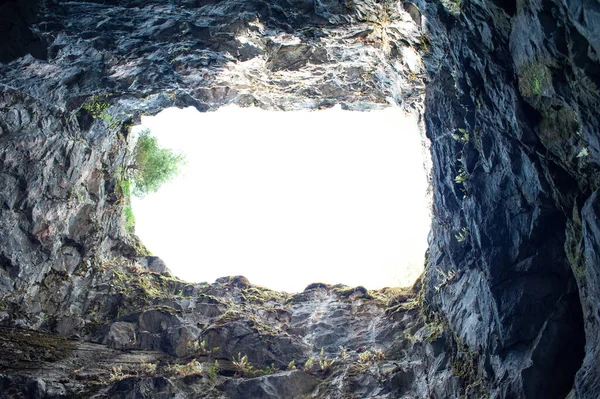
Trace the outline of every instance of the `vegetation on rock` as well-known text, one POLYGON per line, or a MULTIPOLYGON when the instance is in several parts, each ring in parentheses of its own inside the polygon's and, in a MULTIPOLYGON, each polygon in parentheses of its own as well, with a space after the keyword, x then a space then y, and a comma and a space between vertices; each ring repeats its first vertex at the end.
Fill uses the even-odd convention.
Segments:
POLYGON ((184 162, 184 156, 176 154, 171 150, 159 146, 157 138, 151 135, 150 130, 145 130, 140 133, 134 149, 134 164, 129 166, 129 170, 131 174, 132 194, 139 197, 143 197, 148 194, 155 192, 166 182, 174 178, 179 172, 180 168, 184 162))

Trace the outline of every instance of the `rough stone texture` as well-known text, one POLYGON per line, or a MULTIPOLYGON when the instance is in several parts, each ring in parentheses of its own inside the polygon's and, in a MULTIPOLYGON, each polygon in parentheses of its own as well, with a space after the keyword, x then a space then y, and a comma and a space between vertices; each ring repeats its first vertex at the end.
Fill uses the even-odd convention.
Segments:
POLYGON ((600 302, 600 229, 600 205, 599 192, 595 191, 586 202, 582 212, 583 232, 585 252, 585 274, 579 277, 583 309, 586 323, 586 356, 582 367, 577 376, 577 393, 584 397, 592 397, 600 391, 600 377, 597 372, 600 368, 600 355, 598 351, 600 347, 600 314, 598 310, 600 302))
POLYGON ((286 1, 282 0, 66 1, 5 1, 0 7, 0 379, 1 395, 8 397, 185 397, 236 398, 250 391, 254 397, 371 398, 600 398, 599 262, 600 240, 598 185, 600 84, 600 2, 593 0, 538 0, 501 2, 489 0, 391 2, 370 0, 286 1), (432 146, 433 225, 424 279, 413 290, 371 291, 316 284, 293 296, 253 286, 243 277, 222 278, 213 284, 191 285, 172 277, 163 262, 152 256, 124 227, 122 209, 128 203, 119 183, 130 160, 129 127, 143 114, 153 114, 169 106, 193 106, 206 112, 228 103, 281 110, 316 109, 341 104, 343 108, 364 111, 397 104, 417 116, 432 146), (244 354, 255 369, 239 367, 244 354), (286 371, 292 360, 298 369, 286 371))
MULTIPOLYGON (((80 339, 68 339, 47 331, 39 332, 14 328, 0 328, 0 384, 4 397, 73 397, 116 398, 139 397, 280 398, 336 398, 359 397, 385 398, 430 396, 456 398, 472 379, 472 363, 465 363, 464 369, 452 371, 452 358, 462 356, 455 340, 443 324, 425 323, 413 291, 398 289, 368 292, 343 286, 319 286, 295 295, 285 294, 246 284, 242 287, 228 279, 211 285, 189 285, 182 289, 190 295, 167 295, 153 298, 161 305, 149 305, 105 323, 92 323, 89 333, 80 339), (248 367, 235 366, 244 355, 248 357, 248 367)), ((137 301, 135 293, 129 292, 130 301, 137 301)))
MULTIPOLYGON (((432 142, 434 201, 434 223, 425 282, 427 302, 444 314, 462 342, 481 355, 480 366, 492 397, 563 398, 572 390, 574 373, 580 367, 583 356, 583 320, 592 321, 582 315, 580 300, 588 308, 597 309, 598 303, 590 304, 585 291, 579 296, 577 287, 586 284, 582 271, 594 265, 595 260, 582 258, 580 207, 598 184, 598 107, 599 103, 597 51, 589 34, 597 28, 598 2, 584 2, 568 8, 561 2, 543 1, 502 3, 471 1, 458 13, 437 7, 438 18, 428 18, 433 47, 426 63, 432 79, 427 88, 425 117, 427 134, 432 142)), ((589 398, 598 396, 597 388, 590 389, 590 381, 599 378, 591 365, 579 372, 575 396, 589 398)), ((597 331, 592 323, 586 327, 588 345, 597 341, 597 331)), ((596 355, 588 350, 585 364, 595 362, 596 355)), ((587 254, 590 243, 583 245, 587 254)))

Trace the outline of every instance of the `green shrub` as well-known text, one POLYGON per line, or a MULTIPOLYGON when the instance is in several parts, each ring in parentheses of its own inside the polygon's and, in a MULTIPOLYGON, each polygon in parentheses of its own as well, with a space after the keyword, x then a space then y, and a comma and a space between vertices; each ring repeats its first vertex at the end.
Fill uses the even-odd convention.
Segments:
POLYGON ((178 173, 181 166, 184 162, 183 156, 174 153, 172 150, 159 147, 156 137, 152 136, 149 130, 144 130, 140 134, 135 146, 134 153, 134 164, 128 167, 131 172, 132 193, 138 197, 142 197, 149 193, 156 192, 162 184, 174 178, 178 173))
POLYGON ((91 98, 91 102, 83 105, 82 108, 88 112, 95 119, 99 119, 103 121, 108 129, 111 130, 117 129, 121 124, 121 122, 112 116, 108 111, 110 105, 106 102, 101 100, 97 95, 91 98))

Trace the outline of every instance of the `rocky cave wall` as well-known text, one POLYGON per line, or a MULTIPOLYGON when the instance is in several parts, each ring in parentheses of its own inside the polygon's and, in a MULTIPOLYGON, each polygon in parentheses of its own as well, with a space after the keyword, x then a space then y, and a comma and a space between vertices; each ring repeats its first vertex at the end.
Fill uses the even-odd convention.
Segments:
POLYGON ((563 397, 571 388, 573 372, 580 367, 584 338, 587 342, 584 366, 577 374, 575 397, 596 397, 598 380, 596 317, 598 305, 589 283, 597 276, 597 263, 592 254, 595 240, 584 227, 595 217, 593 192, 598 188, 597 162, 599 73, 597 44, 591 32, 597 29, 598 3, 584 2, 567 6, 559 2, 537 1, 532 2, 469 2, 460 12, 459 21, 449 18, 440 22, 438 38, 447 42, 433 56, 441 61, 429 63, 433 82, 428 86, 426 112, 427 132, 432 141, 435 195, 433 239, 430 246, 429 271, 425 276, 426 298, 447 317, 451 327, 468 346, 481 352, 480 364, 488 376, 505 383, 497 391, 501 397, 563 397), (582 330, 582 320, 586 320, 586 338, 582 330), (542 382, 540 375, 553 376, 542 382))
POLYGON ((0 6, 3 19, 0 43, 0 221, 0 316, 3 357, 0 386, 12 396, 53 397, 91 396, 204 397, 292 397, 392 397, 595 398, 600 395, 599 272, 600 227, 598 190, 600 69, 598 58, 600 5, 597 1, 416 1, 412 3, 364 1, 66 1, 25 2, 9 1, 0 6), (412 289, 378 292, 318 285, 291 296, 254 287, 242 279, 225 279, 210 285, 187 284, 172 277, 124 227, 122 210, 127 201, 119 187, 129 158, 128 132, 141 114, 154 114, 169 106, 193 106, 206 112, 228 103, 281 110, 316 109, 338 104, 358 112, 395 105, 418 115, 432 146, 433 225, 424 279, 412 289), (267 372, 243 375, 230 359, 242 353, 267 372), (198 358, 205 367, 179 379, 174 365, 191 365, 198 358), (31 347, 22 343, 28 330, 42 331, 31 347), (83 358, 92 352, 88 370, 72 358, 83 358), (213 360, 221 361, 220 372, 207 373, 213 360), (304 368, 285 370, 292 359, 304 368), (306 366, 313 355, 319 366, 306 366))

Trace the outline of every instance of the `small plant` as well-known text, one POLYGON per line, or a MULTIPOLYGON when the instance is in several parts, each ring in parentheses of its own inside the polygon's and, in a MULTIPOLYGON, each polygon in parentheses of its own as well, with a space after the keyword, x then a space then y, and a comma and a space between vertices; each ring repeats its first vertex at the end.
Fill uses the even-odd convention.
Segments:
POLYGON ((195 359, 186 364, 182 364, 172 365, 167 368, 167 372, 180 376, 186 376, 196 374, 202 374, 203 370, 202 364, 195 359))
POLYGON ((91 103, 86 104, 82 106, 83 109, 89 112, 91 116, 95 119, 99 119, 103 121, 108 129, 111 130, 118 128, 120 126, 120 122, 116 119, 108 112, 109 105, 106 101, 101 101, 98 96, 94 96, 91 103))
POLYGON ((438 339, 444 331, 444 325, 440 323, 432 322, 427 325, 430 329, 428 337, 426 338, 428 342, 432 343, 438 339))
POLYGON ((235 355, 232 359, 232 363, 236 371, 236 375, 243 377, 250 377, 255 375, 255 370, 253 365, 249 361, 247 355, 242 356, 239 352, 236 360, 235 355))
POLYGON ((589 152, 587 148, 585 147, 578 153, 577 158, 589 157, 589 152))
POLYGON ((314 371, 314 364, 315 358, 311 356, 305 363, 304 366, 304 370, 308 372, 313 371, 314 371))
POLYGON ((200 349, 200 344, 199 346, 198 341, 188 341, 187 348, 188 346, 188 352, 198 352, 198 349, 200 349))
POLYGON ((122 380, 128 376, 128 373, 124 372, 122 366, 113 366, 111 372, 109 376, 109 381, 113 382, 122 380))
POLYGON ((421 35, 417 44, 416 43, 416 47, 419 51, 424 52, 429 52, 431 45, 431 41, 428 35, 421 35))
POLYGON ((103 117, 106 114, 109 107, 109 104, 100 100, 98 96, 94 96, 91 102, 82 106, 83 109, 89 112, 94 119, 98 119, 103 117))
POLYGON ((343 361, 348 359, 350 355, 348 354, 348 350, 344 346, 340 346, 340 355, 343 361))
POLYGON ((459 242, 465 242, 468 237, 468 230, 466 227, 462 227, 460 231, 456 234, 455 235, 456 240, 459 242))
POLYGON ((455 183, 460 184, 462 184, 469 179, 469 175, 465 170, 464 168, 460 168, 459 171, 458 175, 454 178, 455 183))
POLYGON ((335 359, 330 359, 324 355, 324 348, 322 348, 320 353, 319 360, 319 365, 320 369, 324 372, 328 371, 331 368, 335 361, 335 359))
POLYGON ((151 375, 155 373, 157 369, 157 364, 155 363, 147 363, 143 362, 145 363, 141 363, 140 368, 143 373, 149 375, 151 375))
POLYGON ((189 341, 187 345, 188 351, 194 353, 200 352, 205 353, 206 351, 206 342, 207 341, 203 340, 200 342, 197 340, 193 341, 189 341))
POLYGON ((276 369, 273 363, 271 365, 266 367, 260 371, 260 374, 265 375, 273 374, 277 372, 278 371, 277 368, 276 369))
POLYGON ((403 334, 404 339, 408 340, 409 341, 413 344, 417 342, 418 342, 416 337, 408 331, 404 331, 403 334))
POLYGON ((364 363, 366 363, 370 361, 371 355, 369 351, 364 351, 366 352, 360 352, 358 356, 359 362, 364 363))
POLYGON ((385 360, 385 355, 382 349, 377 349, 374 353, 374 360, 377 361, 381 361, 385 360))
POLYGON ((444 286, 453 281, 457 275, 457 272, 453 269, 452 269, 447 273, 446 273, 439 267, 436 269, 438 273, 442 278, 442 281, 439 285, 435 287, 436 292, 440 292, 438 291, 444 286))
POLYGON ((469 133, 463 128, 459 128, 457 129, 459 133, 459 134, 454 133, 452 134, 451 135, 453 139, 460 142, 465 143, 469 142, 469 137, 470 139, 469 133))
POLYGON ((295 360, 291 360, 293 361, 290 361, 287 367, 287 370, 296 370, 295 360))
POLYGON ((367 364, 371 364, 377 361, 380 361, 385 360, 385 355, 381 349, 376 349, 378 350, 372 351, 368 350, 359 354, 359 362, 362 363, 367 364))
POLYGON ((215 360, 214 364, 209 367, 208 372, 209 376, 214 379, 215 378, 217 377, 221 369, 220 368, 220 364, 219 366, 218 360, 215 360))

